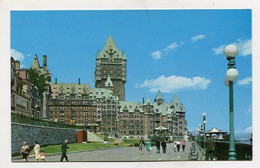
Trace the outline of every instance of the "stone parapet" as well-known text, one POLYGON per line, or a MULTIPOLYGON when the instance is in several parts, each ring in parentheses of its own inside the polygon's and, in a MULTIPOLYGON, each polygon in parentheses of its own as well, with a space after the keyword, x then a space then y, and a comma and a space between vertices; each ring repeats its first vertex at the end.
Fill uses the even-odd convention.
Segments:
POLYGON ((51 127, 41 126, 30 125, 17 123, 11 123, 11 148, 12 154, 17 153, 19 152, 22 146, 23 142, 27 142, 28 146, 33 146, 34 141, 38 141, 38 142, 41 146, 57 144, 62 144, 66 138, 70 143, 75 143, 76 141, 76 129, 51 127))

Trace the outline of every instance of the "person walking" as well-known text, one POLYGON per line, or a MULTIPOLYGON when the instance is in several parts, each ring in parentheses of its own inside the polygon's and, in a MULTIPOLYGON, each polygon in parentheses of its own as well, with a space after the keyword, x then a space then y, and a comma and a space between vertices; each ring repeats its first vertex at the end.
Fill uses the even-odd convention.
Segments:
POLYGON ((161 144, 163 149, 163 154, 167 153, 166 152, 166 145, 167 147, 166 142, 164 138, 161 144))
POLYGON ((143 150, 145 146, 144 138, 143 137, 140 139, 139 146, 139 150, 141 150, 141 154, 143 154, 143 150))
POLYGON ((26 163, 27 161, 28 163, 28 159, 27 158, 29 154, 30 149, 27 144, 27 142, 23 142, 23 145, 20 151, 20 155, 21 153, 23 157, 23 159, 26 163))
POLYGON ((158 137, 156 140, 156 150, 157 148, 156 153, 159 154, 160 152, 160 142, 158 137))
POLYGON ((185 150, 185 141, 183 139, 182 144, 182 149, 184 153, 185 150))
POLYGON ((60 161, 62 162, 64 158, 65 158, 68 163, 68 158, 66 152, 68 151, 66 150, 70 148, 67 146, 68 142, 67 138, 62 145, 61 147, 62 151, 62 155, 60 161))
POLYGON ((176 142, 177 150, 179 153, 180 147, 180 141, 178 140, 176 142))
POLYGON ((215 143, 214 141, 209 134, 206 134, 207 139, 206 140, 205 142, 206 154, 205 160, 213 160, 214 156, 215 148, 215 143))
POLYGON ((149 139, 146 143, 146 149, 150 155, 151 147, 151 143, 149 139))
POLYGON ((174 152, 176 152, 176 142, 173 141, 173 144, 174 152))
POLYGON ((34 143, 35 147, 34 145, 34 152, 35 158, 38 163, 39 160, 41 155, 40 154, 40 146, 36 140, 34 143))

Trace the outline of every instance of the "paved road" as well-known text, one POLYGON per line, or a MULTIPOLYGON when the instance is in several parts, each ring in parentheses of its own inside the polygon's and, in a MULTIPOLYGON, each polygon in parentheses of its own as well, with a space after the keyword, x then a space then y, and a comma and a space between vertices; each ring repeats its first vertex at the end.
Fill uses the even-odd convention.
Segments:
MULTIPOLYGON (((110 149, 102 150, 91 151, 77 152, 68 152, 67 156, 68 154, 69 161, 74 161, 78 162, 83 161, 92 161, 96 162, 105 161, 173 161, 173 160, 177 161, 181 161, 188 160, 188 157, 190 149, 190 142, 186 142, 186 148, 184 152, 182 150, 179 152, 174 152, 173 148, 173 144, 167 144, 167 152, 166 154, 162 154, 162 149, 160 154, 156 154, 156 148, 152 146, 152 150, 150 154, 145 150, 144 149, 144 154, 141 154, 140 150, 136 147, 127 147, 110 149)), ((52 155, 46 157, 46 162, 55 162, 59 161, 61 156, 59 155, 52 155)), ((33 159, 29 159, 29 161, 36 161, 33 159)), ((22 161, 16 159, 12 161, 22 161)), ((201 157, 201 152, 200 155, 201 157)))

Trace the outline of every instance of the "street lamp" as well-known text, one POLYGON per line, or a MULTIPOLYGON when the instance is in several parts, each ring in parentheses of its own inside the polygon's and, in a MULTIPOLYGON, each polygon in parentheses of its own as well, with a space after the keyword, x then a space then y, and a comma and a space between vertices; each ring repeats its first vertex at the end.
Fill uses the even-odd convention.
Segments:
POLYGON ((206 121, 206 113, 203 113, 203 125, 204 137, 204 141, 203 146, 204 144, 203 148, 204 146, 203 155, 204 157, 206 152, 205 146, 205 144, 206 138, 205 133, 206 129, 205 131, 206 127, 205 129, 206 121))
POLYGON ((233 97, 233 84, 237 78, 238 76, 238 72, 235 66, 235 56, 237 55, 238 51, 237 47, 235 45, 231 44, 231 45, 226 46, 224 50, 224 53, 226 57, 229 62, 228 65, 228 69, 226 73, 225 85, 229 87, 229 125, 230 123, 229 130, 230 134, 229 141, 229 160, 236 160, 235 142, 234 129, 234 116, 233 97))

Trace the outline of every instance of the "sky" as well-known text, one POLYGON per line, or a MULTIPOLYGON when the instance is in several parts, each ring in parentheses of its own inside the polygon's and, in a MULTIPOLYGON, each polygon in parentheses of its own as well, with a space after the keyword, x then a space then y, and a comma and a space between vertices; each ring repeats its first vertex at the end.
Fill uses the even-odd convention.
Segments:
POLYGON ((235 44, 239 50, 236 60, 236 66, 239 72, 239 76, 234 85, 234 99, 235 135, 252 132, 252 30, 251 10, 91 10, 87 11, 11 11, 11 56, 21 61, 22 67, 29 68, 36 53, 42 66, 42 55, 47 55, 47 65, 52 74, 52 82, 56 77, 60 83, 76 83, 79 77, 82 83, 87 83, 94 88, 94 79, 95 61, 98 49, 102 50, 109 35, 113 37, 118 49, 126 54, 127 64, 127 82, 125 86, 126 96, 126 101, 137 101, 141 103, 143 98, 153 100, 158 90, 162 92, 165 101, 170 103, 175 93, 185 108, 188 130, 195 131, 202 122, 202 114, 206 112, 206 129, 217 128, 229 132, 229 90, 224 84, 228 62, 223 53, 224 47, 229 44, 235 44))

